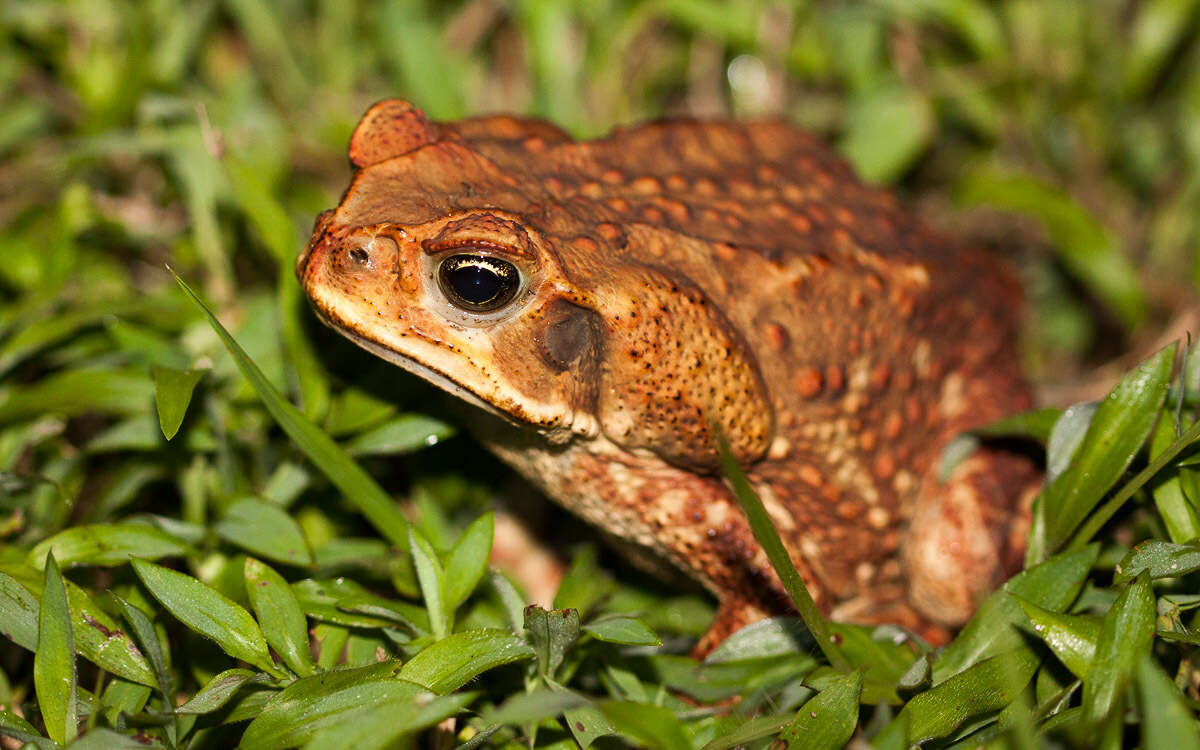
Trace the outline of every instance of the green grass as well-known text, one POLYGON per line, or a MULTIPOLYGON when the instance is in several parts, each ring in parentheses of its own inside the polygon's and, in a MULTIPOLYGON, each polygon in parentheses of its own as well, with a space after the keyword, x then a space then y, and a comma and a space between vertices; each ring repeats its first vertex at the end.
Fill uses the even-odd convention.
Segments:
POLYGON ((1200 354, 1185 344, 1149 346, 1196 302, 1200 260, 1200 3, 1193 0, 874 0, 864 3, 514 0, 456 2, 30 0, 0 4, 0 634, 0 732, 42 747, 176 747, 412 747, 432 740, 474 746, 767 747, 777 736, 797 747, 842 746, 854 733, 876 746, 1200 748, 1195 712, 1200 706, 1200 354), (1051 391, 1101 378, 1100 405, 1050 409, 994 427, 1045 444, 1052 477, 1037 504, 1026 569, 992 596, 950 646, 932 652, 895 631, 823 623, 794 591, 819 644, 795 621, 772 620, 737 634, 702 665, 684 656, 711 616, 713 603, 633 574, 558 515, 552 544, 572 561, 550 612, 533 608, 510 579, 485 564, 493 539, 492 498, 521 491, 434 406, 430 390, 316 326, 291 273, 315 213, 334 204, 348 177, 345 142, 364 107, 383 96, 405 96, 438 118, 505 109, 547 115, 582 137, 634 119, 683 112, 785 116, 823 134, 869 179, 889 185, 929 220, 1009 257, 1022 270, 1030 303, 1023 350, 1030 374, 1051 391))

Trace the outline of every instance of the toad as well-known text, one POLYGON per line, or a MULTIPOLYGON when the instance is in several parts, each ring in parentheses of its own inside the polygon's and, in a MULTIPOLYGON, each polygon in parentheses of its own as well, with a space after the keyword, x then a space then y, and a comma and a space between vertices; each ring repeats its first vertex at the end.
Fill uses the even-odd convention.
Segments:
POLYGON ((555 500, 650 560, 690 575, 719 599, 717 618, 697 648, 702 654, 740 627, 791 605, 721 475, 717 435, 723 435, 745 470, 818 604, 836 620, 897 624, 939 641, 969 617, 983 596, 1020 565, 1036 468, 1024 457, 985 447, 940 477, 939 456, 956 433, 1030 405, 1014 351, 1021 289, 996 258, 941 236, 898 208, 892 195, 858 181, 848 166, 814 137, 781 122, 665 120, 619 129, 598 140, 578 141, 547 122, 499 115, 436 123, 407 102, 388 99, 369 109, 348 146, 354 177, 337 208, 322 213, 296 267, 303 287, 320 318, 364 348, 470 403, 470 426, 487 447, 555 500))

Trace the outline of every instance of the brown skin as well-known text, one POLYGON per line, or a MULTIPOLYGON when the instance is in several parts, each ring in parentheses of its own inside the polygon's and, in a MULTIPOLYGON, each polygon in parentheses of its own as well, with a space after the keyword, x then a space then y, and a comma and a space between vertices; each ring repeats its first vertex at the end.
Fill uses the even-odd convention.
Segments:
POLYGON ((935 468, 946 442, 962 430, 1030 406, 1014 353, 1019 287, 994 258, 945 240, 899 210, 890 195, 859 183, 845 164, 810 136, 781 123, 664 121, 623 129, 597 141, 577 142, 545 122, 498 117, 434 124, 409 104, 392 100, 374 105, 354 132, 349 152, 358 171, 338 208, 321 214, 296 270, 320 317, 359 344, 474 403, 474 429, 486 445, 568 509, 698 580, 721 600, 719 616, 698 650, 707 651, 738 627, 791 606, 718 472, 714 425, 730 440, 817 602, 836 618, 859 622, 896 622, 938 641, 969 617, 983 596, 1019 565, 1036 469, 1022 457, 980 450, 942 483, 935 468), (440 280, 439 265, 457 254, 510 264, 522 281, 511 301, 485 313, 466 310, 440 280))

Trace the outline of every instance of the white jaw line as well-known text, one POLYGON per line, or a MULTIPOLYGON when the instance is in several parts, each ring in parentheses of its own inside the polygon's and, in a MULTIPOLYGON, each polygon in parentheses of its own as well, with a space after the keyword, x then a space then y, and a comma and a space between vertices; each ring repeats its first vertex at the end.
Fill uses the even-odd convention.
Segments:
POLYGON ((564 428, 539 428, 516 418, 485 400, 444 373, 347 328, 334 323, 318 303, 311 307, 322 322, 335 330, 363 349, 428 382, 448 393, 514 426, 532 428, 553 443, 567 442, 569 434, 589 439, 596 437, 600 431, 599 422, 593 414, 575 412, 571 413, 564 428))
POLYGON ((411 358, 396 352, 374 341, 342 328, 334 328, 360 347, 404 370, 415 375, 458 398, 512 423, 519 423, 514 418, 481 398, 444 374, 411 358))

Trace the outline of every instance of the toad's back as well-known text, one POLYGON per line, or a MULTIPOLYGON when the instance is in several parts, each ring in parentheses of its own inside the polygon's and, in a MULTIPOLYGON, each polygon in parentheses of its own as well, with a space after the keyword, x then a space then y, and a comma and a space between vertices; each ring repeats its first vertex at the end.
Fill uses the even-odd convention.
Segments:
POLYGON ((350 154, 360 170, 338 209, 323 216, 299 268, 306 288, 324 318, 365 346, 479 404, 480 434, 490 447, 559 500, 618 537, 633 541, 701 580, 723 599, 722 614, 706 646, 737 625, 782 606, 778 584, 715 472, 714 425, 728 435, 817 599, 843 617, 926 627, 960 622, 1019 557, 1025 515, 1017 498, 1035 477, 1023 459, 996 453, 977 453, 942 484, 932 466, 949 438, 961 430, 1028 405, 1013 351, 1019 289, 990 257, 949 243, 897 209, 889 195, 856 181, 847 166, 810 136, 779 123, 659 122, 617 131, 604 139, 577 143, 548 123, 500 117, 434 125, 405 103, 384 102, 372 109, 356 131, 350 154), (493 311, 459 299, 443 273, 448 257, 511 265, 520 290, 493 311))

